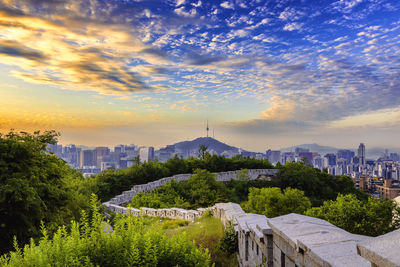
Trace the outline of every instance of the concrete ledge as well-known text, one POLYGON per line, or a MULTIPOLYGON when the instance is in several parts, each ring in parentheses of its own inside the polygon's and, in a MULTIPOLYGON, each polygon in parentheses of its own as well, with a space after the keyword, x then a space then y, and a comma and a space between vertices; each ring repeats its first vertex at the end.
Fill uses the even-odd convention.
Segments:
POLYGON ((357 244, 357 248, 358 254, 370 261, 372 266, 396 267, 400 266, 400 229, 381 236, 375 237, 357 244))

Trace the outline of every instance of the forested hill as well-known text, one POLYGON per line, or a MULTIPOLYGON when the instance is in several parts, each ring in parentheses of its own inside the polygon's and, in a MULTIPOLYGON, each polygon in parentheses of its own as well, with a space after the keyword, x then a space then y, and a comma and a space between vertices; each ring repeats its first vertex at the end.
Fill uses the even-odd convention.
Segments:
POLYGON ((185 151, 191 151, 196 150, 198 149, 200 145, 205 145, 210 151, 211 149, 215 151, 219 154, 225 151, 232 151, 237 153, 238 152, 238 148, 236 147, 230 146, 215 139, 210 137, 200 137, 191 141, 187 141, 179 142, 173 145, 174 146, 176 150, 185 151))

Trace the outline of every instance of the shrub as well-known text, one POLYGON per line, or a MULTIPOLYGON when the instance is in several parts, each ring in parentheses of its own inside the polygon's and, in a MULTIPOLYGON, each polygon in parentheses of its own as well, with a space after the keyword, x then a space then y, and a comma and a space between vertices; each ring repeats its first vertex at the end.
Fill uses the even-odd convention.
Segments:
POLYGON ((243 208, 246 212, 262 214, 270 218, 287 214, 291 213, 295 213, 302 214, 311 207, 311 203, 309 199, 305 196, 303 191, 297 189, 287 188, 282 193, 281 189, 276 187, 270 188, 250 188, 249 198, 248 202, 242 204, 243 208))
POLYGON ((193 243, 183 234, 169 238, 155 226, 145 225, 143 217, 123 216, 119 215, 113 228, 107 223, 103 222, 97 203, 97 198, 92 196, 91 203, 92 209, 90 218, 84 213, 80 223, 72 222, 72 229, 68 232, 65 227, 60 227, 53 238, 49 238, 47 231, 43 226, 42 231, 43 236, 37 246, 33 240, 21 250, 15 243, 15 251, 3 256, 0 260, 0 266, 119 266, 210 266, 210 256, 207 250, 197 249, 193 243))
POLYGON ((174 220, 168 220, 162 223, 162 229, 174 229, 180 227, 187 226, 189 223, 189 221, 182 219, 178 219, 174 220))
POLYGON ((237 235, 232 224, 230 223, 229 222, 226 226, 223 237, 222 238, 220 242, 220 248, 222 251, 227 253, 231 255, 232 254, 236 253, 238 250, 238 242, 237 235))

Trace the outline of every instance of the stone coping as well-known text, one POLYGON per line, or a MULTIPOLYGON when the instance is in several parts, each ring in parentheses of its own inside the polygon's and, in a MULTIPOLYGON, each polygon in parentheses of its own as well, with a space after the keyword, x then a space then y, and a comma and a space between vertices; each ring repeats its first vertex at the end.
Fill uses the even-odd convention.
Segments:
POLYGON ((383 235, 363 241, 357 244, 357 249, 359 254, 370 261, 372 263, 378 266, 382 266, 391 267, 400 266, 400 229, 383 235))
POLYGON ((370 266, 369 262, 357 254, 356 246, 357 242, 370 239, 370 237, 351 234, 342 229, 335 226, 326 221, 320 219, 292 213, 290 214, 270 219, 268 223, 271 228, 273 233, 279 236, 292 247, 295 251, 310 255, 320 266, 370 266))

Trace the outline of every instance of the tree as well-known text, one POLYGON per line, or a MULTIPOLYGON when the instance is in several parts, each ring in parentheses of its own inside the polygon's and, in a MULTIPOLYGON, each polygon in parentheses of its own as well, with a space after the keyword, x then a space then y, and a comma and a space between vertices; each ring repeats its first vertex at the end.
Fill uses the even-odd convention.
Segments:
POLYGON ((240 181, 249 182, 251 178, 249 174, 249 173, 248 169, 241 169, 236 175, 236 179, 240 181))
POLYGON ((171 174, 180 174, 192 172, 188 170, 188 166, 186 161, 181 157, 178 157, 176 154, 175 156, 169 159, 165 162, 165 165, 169 170, 171 174))
POLYGON ((183 183, 183 189, 182 193, 184 199, 191 203, 193 208, 208 207, 213 205, 218 202, 222 202, 227 200, 227 193, 224 191, 226 190, 224 185, 216 180, 216 176, 208 171, 199 169, 195 171, 194 175, 191 176, 187 181, 183 183))
POLYGON ((269 188, 250 188, 250 192, 249 194, 248 201, 241 205, 246 212, 262 214, 269 218, 283 215, 291 213, 295 213, 302 214, 311 207, 311 203, 309 199, 305 196, 303 191, 297 189, 287 188, 282 192, 280 188, 276 187, 269 188))
POLYGON ((198 158, 202 160, 204 160, 205 159, 207 154, 208 154, 207 150, 208 148, 207 146, 202 144, 202 145, 199 146, 198 151, 198 158))
POLYGON ((133 164, 137 166, 141 164, 140 160, 140 156, 138 155, 134 157, 133 160, 133 164))
POLYGON ((394 230, 400 227, 400 219, 398 216, 400 213, 400 208, 391 200, 380 200, 369 197, 366 201, 359 200, 356 195, 352 194, 345 195, 339 194, 335 201, 331 200, 327 201, 320 207, 316 207, 311 209, 306 212, 306 215, 319 218, 326 220, 335 225, 352 233, 373 236, 381 235, 394 230))
POLYGON ((346 176, 333 176, 327 173, 322 172, 318 169, 312 167, 301 162, 292 162, 284 165, 279 168, 278 175, 277 186, 281 188, 288 188, 286 187, 296 188, 302 190, 305 194, 312 202, 313 206, 318 206, 322 205, 323 201, 336 199, 338 193, 346 194, 351 193, 355 193, 362 196, 361 192, 354 188, 354 185, 350 177, 346 176))
POLYGON ((47 153, 46 148, 47 144, 55 144, 58 133, 51 131, 42 134, 38 132, 31 134, 23 132, 19 133, 11 132, 5 135, 0 135, 0 247, 4 253, 11 248, 13 236, 16 236, 20 243, 26 243, 30 237, 39 237, 40 224, 43 220, 48 226, 50 230, 55 230, 59 224, 68 223, 72 219, 78 216, 82 208, 88 205, 88 196, 85 190, 92 186, 89 181, 86 188, 80 188, 80 183, 84 181, 82 175, 72 169, 62 160, 51 154, 47 153))

